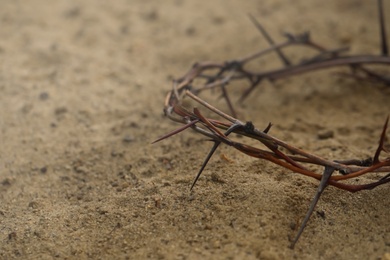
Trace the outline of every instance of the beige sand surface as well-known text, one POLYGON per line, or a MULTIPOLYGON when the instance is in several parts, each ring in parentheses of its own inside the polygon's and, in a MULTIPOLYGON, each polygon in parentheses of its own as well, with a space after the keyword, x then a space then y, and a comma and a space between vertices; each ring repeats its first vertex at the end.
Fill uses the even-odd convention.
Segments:
MULTIPOLYGON (((374 1, 352 0, 313 1, 305 0, 289 1, 273 0, 251 1, 127 0, 110 1, 96 0, 43 0, 0 2, 0 259, 9 259, 321 259, 389 259, 390 248, 389 185, 354 194, 331 188, 326 190, 316 209, 319 214, 315 212, 294 251, 288 248, 290 238, 295 235, 316 189, 317 182, 268 163, 246 157, 224 146, 211 161, 192 193, 188 190, 210 145, 203 137, 189 131, 154 145, 149 144, 159 136, 178 126, 162 116, 164 99, 173 78, 182 76, 194 62, 205 60, 226 60, 243 56, 268 46, 248 19, 249 12, 263 23, 275 40, 281 41, 283 31, 298 33, 310 30, 314 39, 329 47, 352 45, 351 53, 379 53, 377 10, 374 1)), ((374 153, 385 117, 390 113, 390 88, 335 76, 337 69, 312 73, 260 86, 238 110, 242 120, 250 120, 260 128, 272 121, 274 136, 327 158, 366 158, 374 153), (318 140, 318 133, 333 130, 333 138, 318 140)), ((295 60, 306 53, 300 48, 288 52, 295 60)), ((263 66, 277 66, 280 62, 273 55, 263 66)), ((390 14, 390 4, 386 3, 386 12, 390 14)), ((368 176, 358 180, 364 182, 368 176)))

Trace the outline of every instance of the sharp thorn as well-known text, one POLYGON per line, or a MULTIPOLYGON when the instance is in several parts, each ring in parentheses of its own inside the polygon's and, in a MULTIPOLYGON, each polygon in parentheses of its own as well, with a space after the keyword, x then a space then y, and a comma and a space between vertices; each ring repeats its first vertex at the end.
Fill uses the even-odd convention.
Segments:
POLYGON ((181 132, 197 123, 200 120, 196 119, 179 128, 172 131, 167 134, 166 134, 161 137, 160 137, 151 143, 152 144, 156 143, 165 139, 181 132))
POLYGON ((208 154, 203 163, 200 169, 191 186, 190 191, 192 191, 192 190, 199 178, 204 169, 214 153, 220 144, 222 142, 216 141, 208 154))
POLYGON ((297 234, 290 247, 291 248, 293 249, 304 229, 305 228, 308 221, 313 212, 318 201, 322 193, 327 186, 329 180, 335 169, 331 167, 326 166, 322 176, 321 180, 314 198, 313 199, 311 203, 308 211, 303 222, 302 223, 300 228, 297 234))
POLYGON ((382 0, 378 0, 379 22, 380 28, 381 46, 381 54, 384 56, 388 56, 388 52, 387 37, 385 26, 384 16, 383 7, 383 2, 382 0))
POLYGON ((269 123, 265 129, 262 131, 267 134, 271 128, 272 127, 272 123, 269 123))
MULTIPOLYGON (((270 36, 261 24, 250 14, 249 13, 249 17, 258 30, 260 31, 263 36, 271 46, 274 46, 274 42, 270 36)), ((286 57, 281 50, 277 48, 275 50, 281 60, 286 67, 291 65, 291 63, 286 57)))
MULTIPOLYGON (((191 186, 190 191, 192 191, 192 190, 199 178, 204 169, 214 153, 218 147, 221 143, 220 141, 215 141, 215 142, 213 146, 205 159, 200 169, 191 186)), ((236 129, 240 127, 241 125, 234 124, 228 128, 224 134, 226 137, 236 129)))
POLYGON ((389 116, 388 115, 384 125, 379 142, 378 147, 375 153, 373 161, 373 164, 379 163, 379 158, 381 151, 385 150, 386 151, 384 148, 384 145, 386 134, 389 118, 389 116))

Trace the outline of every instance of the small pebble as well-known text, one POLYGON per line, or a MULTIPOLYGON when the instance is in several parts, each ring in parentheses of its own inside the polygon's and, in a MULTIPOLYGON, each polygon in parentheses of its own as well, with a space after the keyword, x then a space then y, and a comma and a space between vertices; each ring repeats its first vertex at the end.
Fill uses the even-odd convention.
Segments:
POLYGON ((44 101, 48 99, 49 98, 49 94, 46 92, 42 92, 41 94, 40 92, 39 99, 43 101, 44 101))
POLYGON ((128 143, 132 142, 136 139, 132 136, 126 136, 123 138, 123 142, 128 143))
POLYGON ((334 132, 331 130, 326 130, 319 132, 317 135, 318 139, 323 140, 331 138, 335 137, 334 136, 334 132))

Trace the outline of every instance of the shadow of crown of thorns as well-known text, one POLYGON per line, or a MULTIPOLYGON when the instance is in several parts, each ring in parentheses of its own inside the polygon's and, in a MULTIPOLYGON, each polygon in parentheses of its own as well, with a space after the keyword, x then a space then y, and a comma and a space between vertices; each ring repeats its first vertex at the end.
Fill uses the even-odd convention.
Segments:
POLYGON ((385 121, 379 140, 379 144, 373 157, 361 160, 357 159, 345 160, 328 160, 293 146, 270 135, 271 123, 263 130, 259 130, 250 122, 243 122, 238 119, 227 90, 227 85, 234 81, 249 81, 249 88, 243 92, 238 102, 242 102, 264 80, 273 81, 295 75, 328 68, 342 66, 351 68, 351 74, 341 74, 362 80, 390 85, 390 77, 370 69, 365 65, 374 64, 390 65, 390 59, 387 45, 382 1, 378 0, 381 49, 381 55, 344 55, 349 48, 327 49, 311 40, 309 33, 299 35, 285 34, 286 38, 284 42, 276 44, 258 21, 251 16, 249 17, 268 42, 270 47, 242 58, 225 62, 203 62, 197 63, 182 77, 174 81, 172 90, 168 94, 165 101, 164 112, 168 118, 183 125, 183 126, 157 139, 154 143, 172 136, 190 128, 212 140, 214 144, 203 163, 191 187, 191 191, 205 167, 220 144, 226 144, 249 156, 266 160, 292 171, 319 180, 319 186, 298 232, 296 236, 291 242, 291 248, 293 248, 301 235, 324 189, 330 185, 347 191, 354 192, 371 189, 390 182, 390 157, 380 160, 381 152, 388 152, 385 147, 386 133, 389 117, 385 121), (245 68, 245 65, 271 52, 276 52, 284 66, 275 70, 255 72, 245 68), (284 48, 298 45, 315 50, 318 54, 297 64, 293 64, 283 53, 284 48), (215 89, 220 89, 230 111, 230 115, 223 112, 199 97, 200 92, 215 89), (370 183, 362 184, 350 184, 343 181, 372 173, 385 173, 376 180, 370 183), (224 120, 205 117, 196 106, 189 110, 183 104, 184 98, 189 98, 207 109, 213 114, 224 120), (232 140, 229 136, 232 133, 257 140, 262 144, 263 149, 232 140), (322 173, 318 173, 308 168, 310 164, 324 167, 322 173), (194 80, 202 82, 195 85, 194 80))

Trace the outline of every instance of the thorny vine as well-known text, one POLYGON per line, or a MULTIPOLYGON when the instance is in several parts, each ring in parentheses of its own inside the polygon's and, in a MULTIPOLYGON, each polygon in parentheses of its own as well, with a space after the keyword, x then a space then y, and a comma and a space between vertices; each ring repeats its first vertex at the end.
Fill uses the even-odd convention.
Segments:
POLYGON ((390 66, 390 59, 387 46, 382 1, 378 0, 379 14, 379 21, 381 32, 381 55, 343 55, 347 48, 327 49, 311 40, 309 33, 298 35, 286 34, 286 41, 276 44, 260 24, 251 16, 250 18, 269 43, 270 47, 242 58, 225 62, 203 62, 197 63, 182 77, 173 81, 173 87, 166 97, 164 109, 165 115, 172 120, 184 125, 154 141, 157 142, 190 128, 212 140, 214 144, 203 163, 191 187, 191 191, 205 167, 220 144, 226 144, 249 156, 266 160, 290 170, 318 180, 319 186, 307 213, 295 238, 291 243, 291 248, 294 247, 305 227, 324 189, 330 185, 340 189, 352 192, 371 189, 390 182, 390 157, 380 159, 382 152, 388 152, 385 147, 386 133, 389 117, 386 120, 379 140, 379 144, 372 158, 361 160, 357 159, 347 160, 329 160, 305 151, 276 138, 269 134, 272 125, 270 124, 263 130, 259 130, 250 122, 243 122, 236 118, 236 113, 227 90, 227 85, 234 81, 249 81, 249 86, 239 99, 240 103, 264 80, 272 81, 307 72, 333 67, 346 66, 351 68, 351 72, 348 76, 373 82, 379 82, 390 86, 390 77, 379 73, 366 67, 370 64, 381 64, 385 66, 390 66), (285 66, 275 70, 255 72, 246 68, 246 64, 272 52, 276 52, 285 66), (297 64, 293 64, 283 53, 283 49, 297 45, 316 50, 318 54, 297 64), (220 88, 223 97, 227 102, 231 115, 223 112, 199 97, 200 92, 220 88), (352 184, 342 182, 369 173, 385 173, 378 180, 366 184, 352 184), (183 105, 183 99, 190 98, 224 120, 205 117, 196 106, 190 110, 183 105), (232 133, 254 139, 260 142, 264 147, 260 148, 232 140, 229 136, 232 133), (318 173, 308 168, 309 164, 323 166, 323 173, 318 173), (201 84, 195 84, 195 80, 202 80, 201 84))

